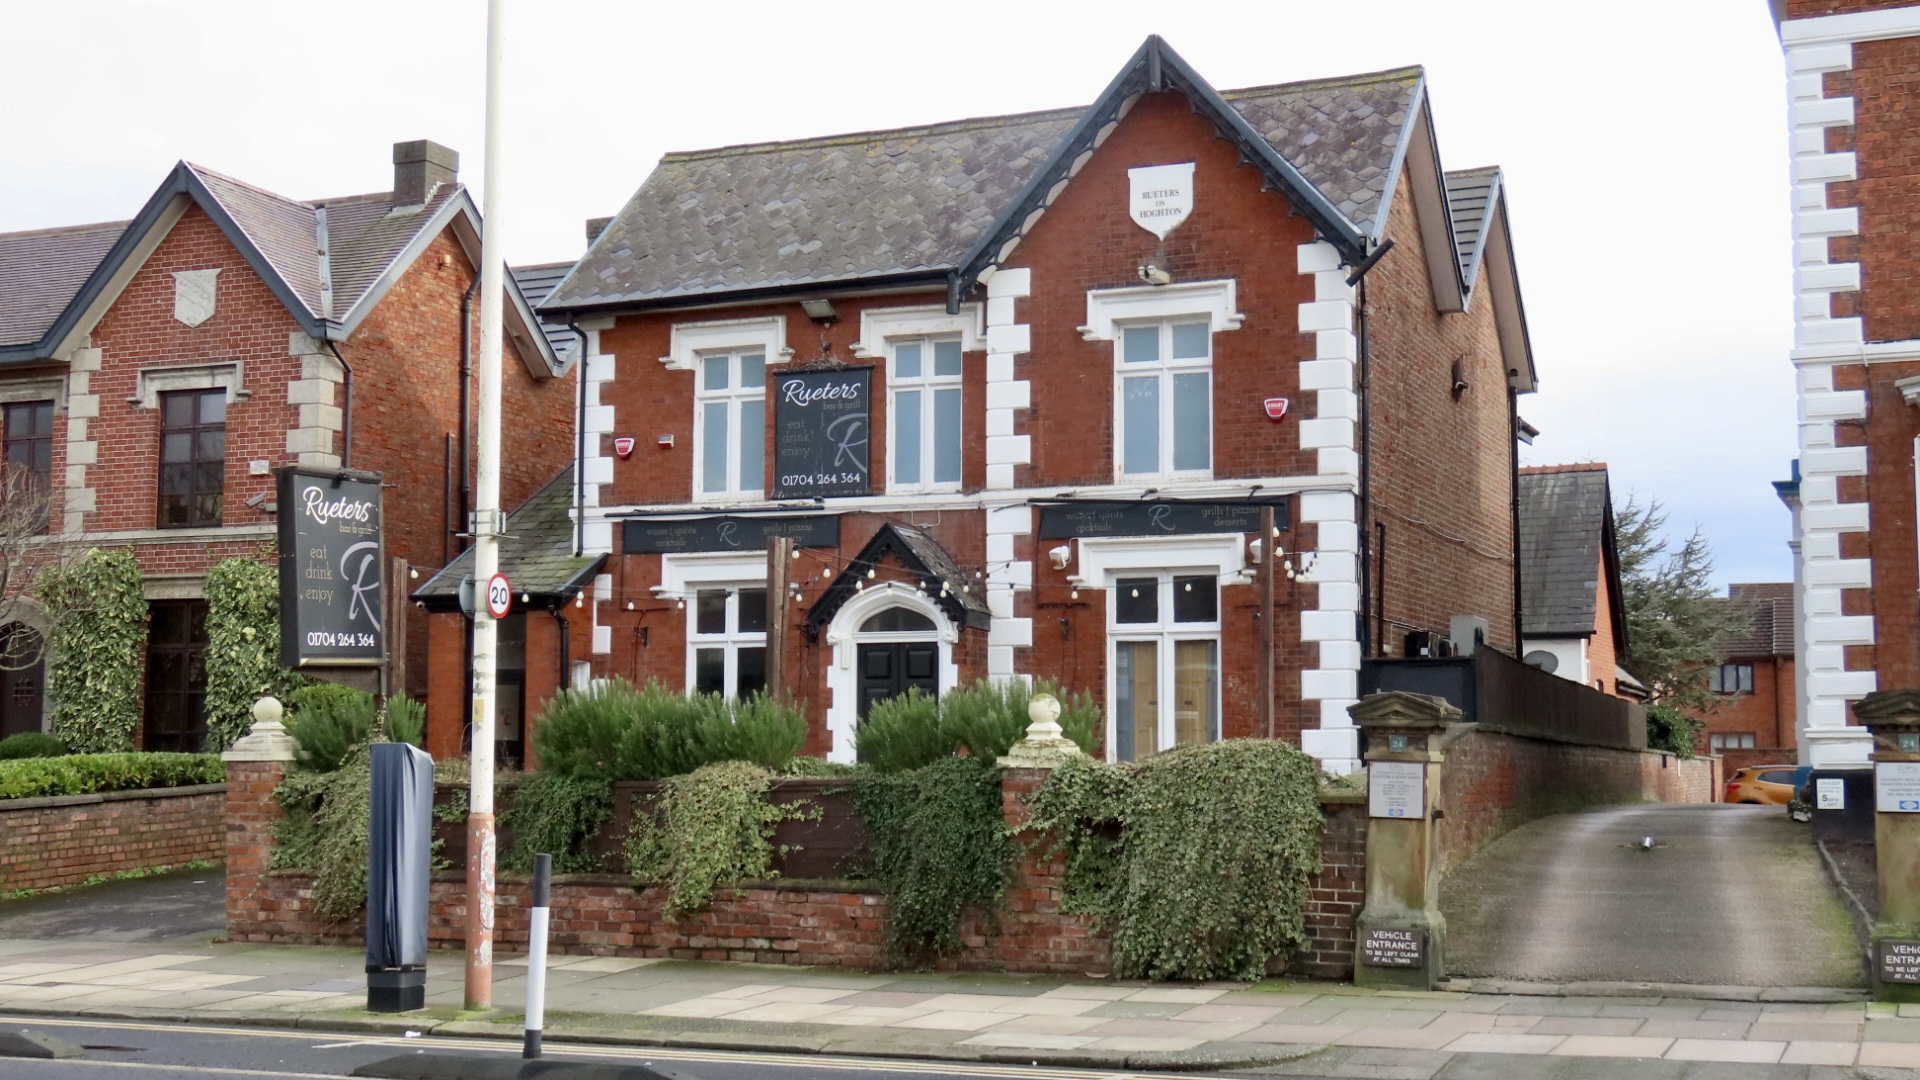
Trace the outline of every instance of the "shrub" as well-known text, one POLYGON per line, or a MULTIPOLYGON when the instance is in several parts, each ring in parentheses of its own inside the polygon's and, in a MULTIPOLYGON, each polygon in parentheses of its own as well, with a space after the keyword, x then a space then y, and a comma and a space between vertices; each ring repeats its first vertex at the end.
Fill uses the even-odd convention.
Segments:
POLYGON ((28 758, 62 757, 69 752, 65 744, 52 736, 37 732, 21 732, 0 740, 0 761, 28 758))
POLYGON ((224 751, 247 732, 252 723, 251 708, 259 696, 285 696, 301 678, 279 665, 278 578, 274 568, 253 558, 239 557, 219 561, 209 570, 206 582, 207 616, 206 685, 205 708, 208 751, 224 751))
POLYGON ((1319 768, 1310 757, 1279 741, 1243 739, 1178 748, 1128 766, 1079 759, 1055 770, 1031 800, 1033 817, 1023 829, 1037 831, 1042 858, 1064 851, 1068 865, 1063 901, 1067 910, 1093 914, 1111 933, 1116 976, 1192 980, 1259 978, 1273 958, 1285 956, 1302 941, 1309 877, 1319 869, 1323 818, 1318 803, 1319 768))
POLYGON ((418 703, 403 697, 390 697, 383 712, 372 694, 336 684, 314 683, 293 692, 287 730, 297 743, 303 767, 318 772, 331 772, 341 767, 353 746, 372 740, 376 726, 384 722, 385 740, 423 746, 426 710, 418 703))
POLYGON ((969 905, 990 913, 997 910, 1012 866, 1013 850, 1005 829, 999 773, 989 758, 946 758, 912 771, 870 774, 855 788, 855 801, 872 837, 872 871, 887 895, 889 908, 885 945, 890 962, 898 965, 923 964, 960 948, 959 920, 969 905))
POLYGON ((274 793, 284 815, 274 826, 276 845, 269 868, 309 871, 313 876, 312 909, 323 918, 336 921, 352 919, 365 908, 371 799, 370 750, 365 742, 352 746, 332 771, 296 771, 286 776, 274 793))
POLYGON ((1095 733, 1102 728, 1102 714, 1088 694, 1072 694, 1044 679, 1030 689, 1022 679, 999 684, 983 679, 948 692, 937 700, 916 689, 876 704, 856 732, 856 751, 860 761, 882 771, 906 771, 964 752, 969 756, 995 762, 1023 737, 1029 724, 1028 706, 1035 693, 1051 693, 1060 701, 1062 733, 1089 753, 1095 749, 1095 733))
POLYGON ((49 665, 47 693, 52 698, 53 733, 77 753, 131 752, 141 712, 140 687, 148 608, 143 591, 140 567, 130 550, 93 550, 72 565, 46 569, 34 581, 33 592, 54 616, 54 627, 47 644, 56 661, 49 665))
POLYGON ((519 784, 501 818, 502 824, 511 828, 514 840, 502 862, 506 869, 531 873, 537 853, 552 854, 554 873, 583 873, 601 869, 601 860, 586 847, 612 815, 612 794, 609 782, 604 777, 574 776, 543 769, 519 784))
POLYGON ((84 754, 0 761, 0 799, 90 794, 100 792, 188 786, 224 782, 226 769, 217 755, 161 753, 112 753, 108 754, 84 754))
POLYGON ((1704 722, 1688 716, 1671 704, 1659 703, 1646 707, 1648 749, 1668 752, 1683 760, 1694 758, 1696 743, 1706 726, 1704 722))
POLYGON ((775 877, 773 836, 780 820, 819 817, 819 807, 808 804, 772 805, 765 796, 776 775, 761 766, 741 761, 721 761, 669 779, 648 806, 638 808, 625 847, 626 860, 636 886, 666 885, 666 911, 675 918, 708 906, 721 882, 775 877))
POLYGON ((783 769, 805 741, 806 720, 791 704, 759 695, 730 701, 715 694, 679 694, 651 681, 643 690, 617 679, 591 689, 563 691, 549 703, 534 733, 535 749, 544 769, 569 775, 621 779, 655 779, 688 774, 710 763, 742 760, 772 770, 783 769))

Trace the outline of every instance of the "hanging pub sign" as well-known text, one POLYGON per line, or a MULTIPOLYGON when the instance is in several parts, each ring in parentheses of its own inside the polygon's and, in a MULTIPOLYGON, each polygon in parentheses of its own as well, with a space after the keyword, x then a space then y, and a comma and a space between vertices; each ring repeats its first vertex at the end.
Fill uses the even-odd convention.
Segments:
POLYGON ((323 666, 377 666, 386 661, 385 635, 382 627, 384 558, 382 524, 382 491, 379 474, 285 467, 276 470, 281 628, 281 664, 288 668, 323 666))
POLYGON ((870 367, 784 372, 773 378, 775 419, 773 499, 815 498, 870 495, 870 367))
POLYGON ((835 515, 781 516, 763 515, 742 515, 658 520, 646 518, 629 519, 622 524, 622 553, 637 554, 764 550, 770 537, 783 536, 791 538, 797 548, 831 548, 839 546, 839 517, 835 515))
POLYGON ((1274 507, 1276 528, 1289 528, 1288 504, 1284 497, 1262 502, 1143 501, 1139 500, 1077 500, 1040 503, 1039 538, 1043 540, 1094 537, 1175 535, 1259 532, 1262 507, 1274 507))

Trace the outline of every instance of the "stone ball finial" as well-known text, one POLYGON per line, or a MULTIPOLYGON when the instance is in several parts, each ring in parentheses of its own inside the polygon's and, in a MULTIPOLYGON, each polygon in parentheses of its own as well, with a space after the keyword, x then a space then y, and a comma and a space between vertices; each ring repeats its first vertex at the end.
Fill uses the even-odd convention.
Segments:
POLYGON ((284 717, 284 706, 280 700, 273 696, 269 695, 257 699, 251 710, 251 714, 256 724, 280 724, 284 717))
POLYGON ((1058 720, 1062 710, 1060 703, 1052 694, 1040 693, 1030 699, 1027 710, 1030 722, 1024 739, 1014 745, 1008 755, 999 759, 1001 765, 1009 767, 1036 768, 1051 768, 1081 752, 1078 746, 1064 736, 1058 720))
POLYGON ((298 756, 297 743, 283 726, 284 705, 274 696, 262 696, 256 700, 251 711, 254 722, 247 734, 234 743, 222 756, 227 762, 286 762, 295 760, 298 756))
POLYGON ((1061 733, 1058 721, 1061 711, 1060 702, 1050 693, 1040 693, 1031 698, 1027 710, 1030 721, 1028 732, 1029 737, 1058 737, 1061 733))

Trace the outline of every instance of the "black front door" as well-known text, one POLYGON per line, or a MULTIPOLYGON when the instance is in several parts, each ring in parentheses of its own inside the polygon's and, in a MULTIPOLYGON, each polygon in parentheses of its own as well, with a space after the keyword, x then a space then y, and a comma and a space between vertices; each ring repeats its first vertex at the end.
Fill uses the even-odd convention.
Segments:
POLYGON ((17 623, 0 629, 0 738, 22 732, 41 731, 44 687, 44 659, 39 636, 34 630, 17 623))
POLYGON ((206 630, 207 603, 201 600, 152 601, 150 619, 145 718, 142 748, 147 751, 199 752, 205 745, 206 630))
POLYGON ((859 679, 859 719, 866 719, 874 703, 904 693, 911 687, 917 687, 930 696, 937 696, 940 690, 938 676, 938 642, 896 642, 886 643, 859 644, 857 648, 859 679))

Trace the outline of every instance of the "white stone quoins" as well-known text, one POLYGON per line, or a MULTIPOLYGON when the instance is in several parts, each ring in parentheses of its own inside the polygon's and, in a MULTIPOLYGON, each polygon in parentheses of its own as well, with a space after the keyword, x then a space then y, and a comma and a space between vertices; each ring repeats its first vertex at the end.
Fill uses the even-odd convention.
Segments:
MULTIPOLYGON (((1015 378, 1015 357, 1031 350, 1030 326, 1016 322, 1015 301, 1031 294, 1031 273, 1030 269, 1001 269, 988 278, 986 316, 987 381, 985 406, 986 442, 986 488, 990 490, 1012 490, 1015 486, 1015 466, 1032 463, 1031 437, 1016 434, 1016 411, 1031 408, 1030 382, 1015 378)), ((1010 650, 1000 658, 1007 664, 1004 674, 1012 674, 1010 650)), ((994 656, 990 648, 990 674, 994 656)))

